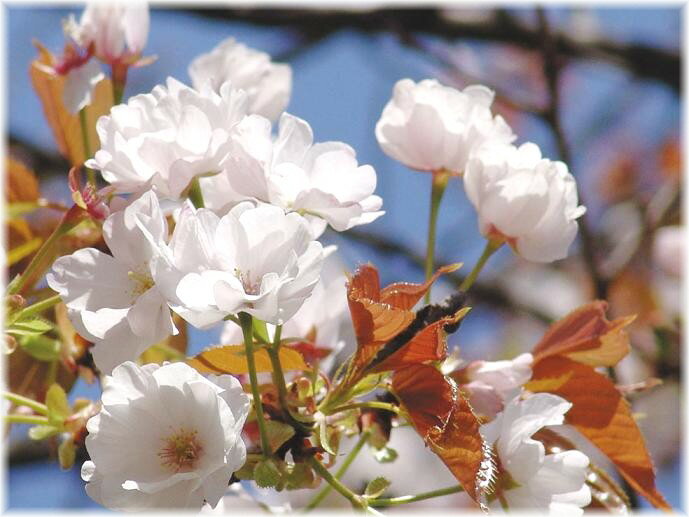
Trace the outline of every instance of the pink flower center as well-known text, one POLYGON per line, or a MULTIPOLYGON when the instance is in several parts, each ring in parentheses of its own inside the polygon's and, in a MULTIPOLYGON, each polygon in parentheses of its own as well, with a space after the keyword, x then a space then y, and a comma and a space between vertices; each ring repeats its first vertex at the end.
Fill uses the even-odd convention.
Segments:
POLYGON ((203 450, 197 439, 197 431, 189 431, 182 429, 176 433, 164 439, 164 444, 158 454, 163 466, 175 473, 184 472, 189 472, 194 470, 203 450))

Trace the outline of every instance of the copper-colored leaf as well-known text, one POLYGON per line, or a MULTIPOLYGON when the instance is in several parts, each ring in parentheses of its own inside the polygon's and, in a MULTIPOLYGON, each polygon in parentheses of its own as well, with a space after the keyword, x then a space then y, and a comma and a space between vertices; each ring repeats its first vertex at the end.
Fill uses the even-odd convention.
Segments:
POLYGON ((6 160, 6 168, 5 199, 7 203, 25 202, 36 201, 39 197, 39 185, 35 173, 27 168, 24 164, 10 156, 6 160))
POLYGON ((433 452, 437 454, 472 498, 477 502, 483 487, 487 486, 492 474, 492 464, 479 431, 480 423, 467 401, 459 391, 453 380, 445 376, 433 366, 420 364, 396 371, 392 379, 393 391, 400 401, 401 406, 407 413, 415 430, 423 437, 433 452))
MULTIPOLYGON (((244 345, 225 345, 209 348, 192 358, 188 359, 187 363, 201 373, 230 374, 244 374, 249 372, 244 345)), ((309 370, 300 353, 295 350, 287 348, 281 348, 279 352, 280 362, 284 371, 295 370, 309 370)), ((272 365, 266 349, 257 349, 254 354, 257 373, 272 372, 272 365)))
MULTIPOLYGON (((549 379, 561 379, 566 375, 570 375, 569 379, 559 387, 549 386, 547 391, 561 396, 574 405, 565 416, 567 423, 575 427, 604 453, 608 456, 631 486, 658 508, 671 509, 655 486, 655 476, 651 458, 646 448, 642 434, 632 416, 629 404, 610 380, 589 366, 561 356, 552 356, 534 363, 532 379, 542 381, 549 379)), ((537 391, 539 386, 532 381, 525 386, 532 391, 537 391)))
POLYGON ((453 408, 457 392, 455 385, 433 366, 420 364, 396 371, 392 379, 392 389, 409 416, 414 427, 425 440, 434 429, 436 433, 442 431, 453 408))
POLYGON ((566 356, 576 361, 594 366, 613 366, 627 354, 629 350, 628 336, 624 329, 635 317, 620 318, 610 321, 606 318, 605 313, 607 303, 603 301, 594 301, 575 310, 551 326, 549 330, 535 347, 533 351, 535 362, 556 355, 566 356))
POLYGON ((478 502, 482 494, 492 482, 495 470, 490 451, 485 445, 479 431, 480 423, 467 401, 462 394, 458 393, 451 413, 444 431, 438 437, 432 436, 429 440, 430 448, 443 462, 453 474, 464 488, 468 495, 478 502))
POLYGON ((410 340, 399 349, 395 351, 370 370, 370 372, 380 372, 400 369, 415 364, 431 361, 438 361, 444 359, 447 354, 447 350, 445 326, 459 321, 468 310, 466 308, 459 311, 453 316, 443 318, 427 326, 420 331, 410 340))
MULTIPOLYGON (((54 64, 54 56, 39 43, 35 43, 39 51, 39 56, 31 64, 29 72, 33 86, 41 102, 45 116, 52 131, 60 153, 67 158, 72 165, 81 165, 87 157, 84 148, 79 115, 69 113, 64 106, 63 99, 64 77, 50 73, 47 69, 54 64)), ((88 136, 92 154, 99 146, 99 140, 95 129, 96 121, 99 116, 107 114, 113 103, 112 88, 109 79, 103 79, 95 86, 92 97, 92 104, 86 108, 86 120, 89 131, 88 136)))
POLYGON ((431 286, 437 279, 440 275, 452 272, 460 268, 462 264, 452 264, 439 268, 432 277, 422 284, 401 282, 390 284, 380 291, 380 301, 388 304, 396 308, 409 310, 423 297, 431 286))

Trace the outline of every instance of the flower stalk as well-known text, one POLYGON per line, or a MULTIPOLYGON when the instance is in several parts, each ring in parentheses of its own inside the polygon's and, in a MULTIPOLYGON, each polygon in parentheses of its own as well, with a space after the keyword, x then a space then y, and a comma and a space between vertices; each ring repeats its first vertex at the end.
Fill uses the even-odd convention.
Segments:
POLYGON ((308 461, 314 470, 333 488, 349 501, 354 509, 361 511, 365 511, 368 506, 365 500, 360 496, 353 492, 338 479, 330 473, 326 467, 315 457, 311 457, 308 461))
POLYGON ((21 395, 10 392, 2 392, 3 397, 8 400, 12 403, 17 406, 25 406, 30 408, 36 412, 42 415, 48 415, 48 409, 46 405, 32 399, 25 397, 21 395))
POLYGON ((271 452, 266 425, 263 412, 263 407, 258 382, 253 347, 253 336, 252 315, 241 311, 238 316, 241 323, 245 345, 246 356, 255 411, 257 423, 259 430, 262 452, 264 457, 269 457, 271 452))
MULTIPOLYGON (((370 437, 370 431, 366 430, 362 432, 358 441, 349 453, 341 466, 337 471, 334 477, 339 480, 346 472, 370 437)), ((317 507, 322 502, 332 489, 332 485, 327 485, 316 495, 306 507, 304 511, 309 511, 317 507)))
MULTIPOLYGON (((79 117, 84 155, 86 159, 90 158, 92 152, 90 144, 86 107, 83 107, 79 112, 79 117)), ((93 169, 86 167, 88 182, 95 188, 96 186, 96 177, 95 172, 93 169)))
MULTIPOLYGON (((440 170, 432 172, 432 181, 430 211, 427 242, 427 247, 425 265, 425 279, 427 280, 432 276, 434 268, 434 257, 436 237, 437 221, 440 204, 451 174, 444 170, 440 170)), ((431 287, 429 287, 424 297, 424 303, 430 303, 431 287)))
POLYGON ((467 292, 475 282, 477 278, 490 256, 502 246, 502 242, 492 240, 488 240, 481 256, 468 276, 464 280, 458 289, 467 292))
POLYGON ((410 495, 391 498, 380 498, 369 501, 369 505, 376 507, 385 507, 401 505, 429 499, 461 492, 464 490, 461 485, 453 486, 414 495, 410 495))

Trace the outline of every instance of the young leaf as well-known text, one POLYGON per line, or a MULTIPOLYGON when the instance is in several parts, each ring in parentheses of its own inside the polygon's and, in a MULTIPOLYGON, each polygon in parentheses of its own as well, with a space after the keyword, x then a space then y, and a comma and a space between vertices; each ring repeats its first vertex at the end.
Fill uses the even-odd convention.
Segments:
POLYGON ((284 423, 272 420, 266 420, 266 427, 271 451, 275 451, 278 449, 296 433, 291 426, 284 423))
POLYGON ((58 456, 60 465, 62 469, 67 470, 71 468, 74 464, 76 456, 76 448, 73 440, 70 434, 66 439, 62 441, 62 442, 58 448, 58 456))
POLYGON ((462 264, 458 263, 449 265, 439 268, 424 284, 418 284, 403 282, 394 283, 387 286, 380 291, 380 301, 397 308, 410 310, 426 293, 431 286, 437 279, 440 275, 453 272, 460 268, 462 264))
POLYGON ((671 509, 655 486, 655 476, 652 461, 644 443, 644 439, 632 415, 630 406, 616 387, 607 377, 595 371, 592 367, 565 357, 554 356, 540 360, 534 365, 532 379, 525 387, 531 391, 546 390, 562 397, 574 404, 565 416, 566 423, 572 425, 602 451, 616 466, 621 474, 631 486, 658 508, 671 509), (545 380, 558 379, 559 386, 546 386, 545 380), (562 384, 562 380, 565 375, 569 375, 568 380, 562 384))
POLYGON ((56 435, 60 433, 60 429, 54 426, 50 425, 38 425, 30 428, 28 432, 29 438, 33 440, 43 440, 56 435))
POLYGON ((375 499, 381 496, 390 485, 392 485, 390 481, 383 477, 376 477, 367 484, 364 495, 368 499, 375 499))
POLYGON ((46 396, 46 403, 48 410, 48 418, 51 424, 62 427, 66 418, 70 416, 71 410, 65 391, 59 384, 53 384, 48 390, 46 396))
POLYGON ((61 345, 59 341, 42 335, 31 335, 25 336, 20 340, 20 348, 38 360, 46 362, 50 362, 58 360, 60 357, 60 349, 61 345))
POLYGON ((594 301, 575 310, 551 326, 549 330, 535 347, 533 353, 535 362, 550 356, 559 355, 566 356, 581 363, 593 366, 613 366, 629 352, 629 346, 628 337, 624 328, 634 320, 635 316, 619 318, 610 322, 604 314, 608 304, 603 301, 594 301))
POLYGON ((385 446, 374 453, 374 458, 380 463, 389 463, 394 461, 397 459, 398 455, 397 451, 389 446, 385 446))
MULTIPOLYGON (((228 374, 243 374, 248 373, 248 366, 246 358, 244 345, 225 345, 208 348, 192 358, 188 359, 187 363, 201 373, 228 374)), ((308 366, 298 351, 288 348, 281 348, 279 352, 280 362, 284 371, 297 370, 309 370, 308 366)), ((267 350, 260 348, 254 351, 254 355, 256 366, 256 372, 261 373, 272 372, 272 366, 267 350)))
POLYGON ((35 336, 43 334, 51 330, 54 326, 48 321, 39 317, 34 317, 30 319, 17 321, 11 324, 6 330, 7 333, 18 336, 35 336))
POLYGON ((277 465, 273 459, 268 458, 257 463, 254 469, 254 479, 257 485, 262 488, 266 488, 275 487, 281 481, 281 473, 277 465))

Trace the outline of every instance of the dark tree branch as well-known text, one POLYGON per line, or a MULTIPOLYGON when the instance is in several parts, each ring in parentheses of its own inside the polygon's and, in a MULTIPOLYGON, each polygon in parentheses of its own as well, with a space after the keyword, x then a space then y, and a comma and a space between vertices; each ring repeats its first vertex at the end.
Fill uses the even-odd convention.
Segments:
MULTIPOLYGON (((443 15, 442 10, 433 8, 350 10, 324 9, 309 9, 195 8, 190 10, 198 15, 290 30, 303 45, 313 44, 341 30, 357 30, 371 35, 383 32, 429 34, 448 41, 461 40, 473 40, 499 42, 537 51, 543 46, 541 31, 524 25, 507 12, 498 9, 488 21, 458 21, 443 15)), ((628 44, 603 39, 581 42, 564 33, 552 33, 553 45, 557 54, 568 58, 587 59, 603 61, 622 67, 638 78, 660 81, 680 94, 680 53, 639 44, 628 44)))

